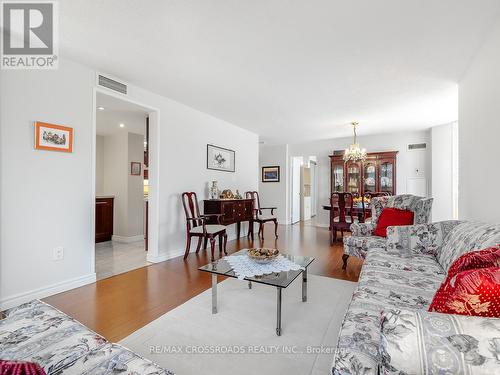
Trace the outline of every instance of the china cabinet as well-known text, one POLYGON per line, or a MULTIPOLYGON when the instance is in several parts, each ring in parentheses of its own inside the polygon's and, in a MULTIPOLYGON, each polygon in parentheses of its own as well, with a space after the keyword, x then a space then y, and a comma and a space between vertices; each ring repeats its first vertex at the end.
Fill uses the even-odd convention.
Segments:
POLYGON ((331 193, 336 192, 347 192, 361 195, 368 192, 387 192, 392 195, 396 195, 396 161, 397 151, 368 153, 365 162, 354 162, 352 161, 344 162, 343 157, 343 151, 335 151, 330 157, 331 163, 331 193))

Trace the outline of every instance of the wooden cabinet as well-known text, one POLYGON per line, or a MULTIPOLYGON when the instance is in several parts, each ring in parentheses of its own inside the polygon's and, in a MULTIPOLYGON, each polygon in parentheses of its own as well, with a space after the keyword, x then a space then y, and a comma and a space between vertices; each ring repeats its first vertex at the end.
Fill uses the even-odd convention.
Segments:
POLYGON ((367 192, 377 192, 381 191, 390 193, 392 195, 396 195, 396 161, 397 151, 368 153, 367 159, 363 162, 344 162, 343 157, 343 151, 336 151, 330 156, 331 164, 331 192, 349 192, 362 195, 367 192))
MULTIPOLYGON (((240 230, 240 225, 242 221, 250 221, 253 217, 253 199, 211 199, 209 200, 204 200, 204 214, 222 214, 220 221, 222 225, 228 225, 236 223, 237 225, 237 233, 239 238, 240 230)), ((208 222, 212 225, 216 223, 215 217, 208 222)))
POLYGON ((100 197, 96 198, 95 221, 95 243, 109 241, 112 239, 113 231, 113 223, 114 201, 113 197, 100 197))

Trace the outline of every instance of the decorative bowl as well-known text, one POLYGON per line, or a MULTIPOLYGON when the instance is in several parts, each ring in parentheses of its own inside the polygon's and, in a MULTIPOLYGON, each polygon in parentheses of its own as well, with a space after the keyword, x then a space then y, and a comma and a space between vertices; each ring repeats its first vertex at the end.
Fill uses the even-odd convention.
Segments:
POLYGON ((258 263, 268 263, 275 259, 276 259, 279 254, 279 250, 275 249, 265 248, 250 248, 247 252, 248 257, 254 261, 258 263))

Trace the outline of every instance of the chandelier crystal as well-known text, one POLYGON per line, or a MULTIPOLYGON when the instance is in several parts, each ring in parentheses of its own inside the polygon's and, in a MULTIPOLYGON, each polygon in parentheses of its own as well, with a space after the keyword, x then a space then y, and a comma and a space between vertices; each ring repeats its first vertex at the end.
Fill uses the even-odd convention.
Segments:
POLYGON ((360 161, 362 162, 366 160, 367 154, 366 149, 361 149, 358 144, 357 141, 356 127, 358 124, 358 122, 352 122, 351 124, 353 127, 353 134, 354 132, 353 140, 353 144, 352 144, 346 149, 344 154, 343 159, 346 162, 350 161, 355 162, 360 161))

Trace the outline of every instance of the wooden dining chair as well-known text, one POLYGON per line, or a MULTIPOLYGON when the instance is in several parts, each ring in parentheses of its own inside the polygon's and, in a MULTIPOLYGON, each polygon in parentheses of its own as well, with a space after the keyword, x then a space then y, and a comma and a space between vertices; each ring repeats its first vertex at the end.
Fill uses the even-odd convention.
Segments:
POLYGON ((259 223, 259 231, 258 233, 262 240, 264 239, 264 224, 267 222, 274 222, 275 228, 275 237, 278 238, 277 229, 278 225, 277 218, 274 214, 274 210, 278 209, 275 207, 261 207, 259 195, 257 191, 246 191, 245 194, 245 198, 253 200, 253 219, 250 221, 249 226, 248 236, 251 236, 252 240, 254 239, 253 226, 254 222, 259 223), (271 214, 264 214, 262 210, 269 210, 271 214))
POLYGON ((330 242, 332 246, 337 239, 337 231, 340 230, 342 238, 345 231, 350 232, 350 226, 354 221, 353 193, 337 192, 331 193, 330 201, 330 205, 332 210, 338 210, 338 215, 332 214, 330 217, 331 222, 330 223, 331 232, 330 235, 330 242))
POLYGON ((370 204, 370 205, 366 203, 364 199, 361 200, 363 222, 366 222, 371 216, 371 210, 367 208, 370 207, 372 198, 384 196, 390 196, 390 192, 383 192, 379 191, 381 192, 367 192, 363 194, 363 198, 367 198, 369 200, 370 204))
POLYGON ((196 192, 184 192, 181 197, 186 217, 187 241, 184 259, 189 255, 191 242, 192 237, 198 237, 198 241, 196 251, 197 254, 200 250, 202 239, 206 249, 208 239, 210 241, 211 251, 211 261, 214 261, 215 240, 217 236, 219 240, 219 250, 221 254, 223 250, 227 256, 226 246, 227 244, 227 239, 226 226, 220 224, 221 214, 212 214, 202 215, 200 212, 196 192), (207 224, 210 217, 215 217, 217 221, 217 224, 207 224))

